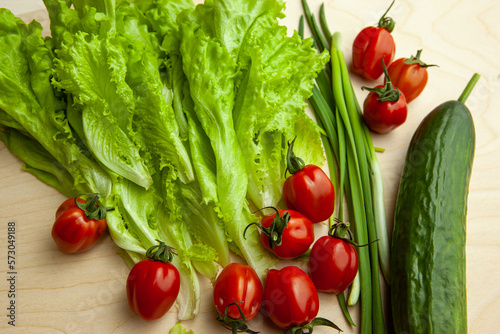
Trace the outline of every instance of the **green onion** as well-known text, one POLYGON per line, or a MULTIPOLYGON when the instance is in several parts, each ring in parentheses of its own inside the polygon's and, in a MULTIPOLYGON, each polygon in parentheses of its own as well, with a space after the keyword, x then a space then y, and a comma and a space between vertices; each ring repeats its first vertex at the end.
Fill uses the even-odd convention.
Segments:
POLYGON ((354 326, 347 307, 356 303, 360 296, 361 320, 361 333, 385 333, 379 273, 381 268, 385 278, 389 275, 389 246, 385 215, 383 185, 376 153, 384 150, 374 147, 369 131, 362 118, 362 113, 351 83, 341 46, 341 36, 338 31, 332 35, 327 25, 323 4, 320 10, 322 35, 305 0, 303 2, 305 18, 311 29, 315 44, 320 52, 330 46, 331 62, 318 77, 310 101, 320 127, 324 129, 323 140, 325 151, 334 151, 326 153, 331 176, 336 176, 337 198, 339 209, 336 213, 339 219, 343 218, 344 192, 355 240, 358 244, 367 246, 358 248, 359 262, 359 271, 351 287, 349 298, 347 304, 344 294, 339 295, 339 302, 348 321, 354 326))

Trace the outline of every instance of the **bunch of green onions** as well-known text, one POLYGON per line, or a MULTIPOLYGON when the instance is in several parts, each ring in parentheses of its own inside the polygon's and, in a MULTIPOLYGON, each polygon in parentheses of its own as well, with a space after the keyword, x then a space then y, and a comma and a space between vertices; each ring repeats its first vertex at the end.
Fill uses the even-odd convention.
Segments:
MULTIPOLYGON (((344 294, 339 294, 339 302, 348 321, 354 325, 346 305, 355 305, 361 296, 361 333, 385 333, 379 271, 380 266, 386 280, 389 276, 389 243, 385 217, 383 183, 375 149, 368 128, 364 122, 359 104, 352 86, 342 50, 340 32, 331 33, 326 22, 323 4, 320 10, 320 29, 305 0, 302 0, 306 19, 311 30, 315 45, 319 52, 329 50, 332 60, 318 76, 310 100, 318 125, 323 131, 322 137, 330 172, 335 185, 338 203, 337 218, 342 220, 344 199, 347 205, 356 244, 369 246, 358 247, 359 263, 358 275, 352 285, 347 303, 344 294)), ((299 25, 299 33, 303 38, 304 30, 304 21, 302 16, 299 25)))

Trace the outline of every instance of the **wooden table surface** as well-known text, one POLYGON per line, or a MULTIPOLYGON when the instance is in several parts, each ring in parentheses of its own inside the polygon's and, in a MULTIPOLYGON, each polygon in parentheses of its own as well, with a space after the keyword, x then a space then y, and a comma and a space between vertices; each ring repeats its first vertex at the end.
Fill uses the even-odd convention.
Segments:
MULTIPOLYGON (((467 103, 473 114, 477 133, 475 158, 470 188, 468 217, 467 256, 468 321, 470 333, 498 333, 500 326, 500 178, 500 69, 500 2, 496 0, 429 0, 417 1, 399 0, 389 12, 397 23, 393 35, 396 42, 396 58, 409 56, 423 48, 422 59, 429 63, 439 64, 439 68, 429 68, 430 76, 425 92, 409 105, 409 115, 405 124, 392 133, 385 135, 373 135, 374 144, 387 150, 379 156, 384 182, 388 229, 392 230, 392 220, 396 193, 406 151, 411 136, 423 117, 436 106, 445 101, 457 98, 474 72, 479 72, 481 78, 467 103)), ((22 163, 0 144, 0 332, 45 333, 167 333, 177 320, 175 306, 163 319, 153 322, 145 322, 128 309, 125 292, 125 282, 128 271, 109 235, 102 239, 93 250, 79 255, 69 256, 57 252, 50 235, 54 212, 64 196, 21 169, 22 163), (16 222, 16 280, 15 284, 16 328, 8 325, 9 290, 7 258, 7 231, 9 222, 16 222)), ((346 60, 349 65, 351 58, 350 51, 354 37, 363 27, 375 24, 391 1, 357 1, 337 0, 324 2, 331 31, 340 31, 343 36, 346 60)), ((209 282, 202 278, 202 296, 200 313, 195 319, 183 322, 184 326, 200 334, 225 332, 216 322, 211 300, 212 288, 209 282)), ((0 0, 0 7, 8 8, 27 21, 37 19, 46 27, 45 34, 49 34, 47 16, 42 0, 0 0)), ((327 317, 335 322, 347 333, 358 333, 358 329, 350 327, 343 317, 335 297, 320 293, 320 316, 327 317)), ((288 0, 284 23, 291 33, 296 27, 303 8, 298 0, 288 0)), ((250 327, 265 333, 280 333, 262 313, 250 322, 250 327)), ((352 76, 359 102, 367 95, 359 87, 374 84, 352 76)), ((319 17, 320 0, 309 0, 310 8, 319 17)), ((313 333, 336 333, 333 329, 318 327, 313 333)), ((359 307, 352 307, 355 321, 359 319, 359 307)))

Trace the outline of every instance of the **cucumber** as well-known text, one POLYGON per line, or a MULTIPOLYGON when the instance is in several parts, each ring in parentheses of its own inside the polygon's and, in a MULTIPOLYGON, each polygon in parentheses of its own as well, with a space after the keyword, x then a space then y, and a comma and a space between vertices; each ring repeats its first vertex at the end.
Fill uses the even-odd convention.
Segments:
POLYGON ((396 333, 440 333, 467 333, 466 260, 466 221, 468 192, 475 147, 475 130, 471 113, 464 103, 480 76, 475 74, 458 100, 445 102, 437 107, 424 118, 414 134, 409 145, 397 195, 391 249, 391 299, 394 329, 396 333))

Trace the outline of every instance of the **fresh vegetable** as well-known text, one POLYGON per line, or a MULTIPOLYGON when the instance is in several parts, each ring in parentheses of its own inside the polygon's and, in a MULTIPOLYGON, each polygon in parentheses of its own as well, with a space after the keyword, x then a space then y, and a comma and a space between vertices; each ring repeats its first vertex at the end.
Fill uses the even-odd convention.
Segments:
POLYGON ((352 50, 352 67, 353 71, 361 75, 365 78, 372 81, 377 79, 383 74, 382 61, 388 66, 393 60, 395 53, 395 43, 391 33, 394 29, 395 23, 391 17, 386 17, 387 13, 393 5, 395 1, 393 1, 390 6, 380 19, 377 27, 370 26, 365 28, 358 34, 354 40, 352 50))
POLYGON ((284 259, 292 259, 304 254, 315 240, 313 223, 307 217, 296 211, 287 209, 278 209, 271 207, 276 213, 265 215, 261 220, 260 224, 252 223, 259 227, 261 231, 260 238, 261 243, 264 248, 273 253, 278 257, 284 259))
POLYGON ((466 230, 467 198, 475 148, 475 130, 472 116, 465 103, 474 86, 479 78, 479 74, 474 74, 459 99, 445 102, 438 106, 425 117, 413 135, 408 148, 397 197, 391 252, 398 255, 391 258, 391 297, 395 332, 424 333, 467 333, 466 256, 466 230))
POLYGON ((315 286, 307 274, 301 268, 294 266, 288 266, 279 270, 273 269, 268 271, 265 282, 263 306, 271 320, 280 328, 285 329, 287 333, 311 333, 314 326, 328 326, 340 330, 334 323, 322 318, 316 318, 319 310, 319 298, 315 286))
POLYGON ((220 315, 224 314, 233 319, 240 319, 244 316, 247 321, 253 319, 259 311, 262 303, 263 293, 262 283, 254 270, 249 266, 233 262, 224 268, 218 276, 214 284, 213 297, 214 304, 217 310, 220 315))
POLYGON ((359 261, 357 251, 351 240, 346 237, 348 230, 348 224, 340 222, 336 224, 330 229, 329 234, 318 239, 314 244, 311 251, 309 263, 310 272, 310 276, 316 288, 320 291, 332 293, 337 295, 345 291, 353 281, 357 273, 359 261))
POLYGON ((169 334, 195 334, 194 331, 185 329, 182 325, 180 321, 179 321, 170 329, 169 334))
POLYGON ((288 208, 299 212, 309 218, 314 224, 328 219, 333 213, 335 205, 335 192, 334 187, 330 179, 320 167, 310 164, 306 165, 302 159, 294 154, 293 149, 295 138, 289 145, 287 156, 287 171, 292 175, 285 180, 283 187, 283 198, 285 203, 288 208))
MULTIPOLYGON (((350 219, 353 224, 354 240, 357 244, 370 244, 358 250, 359 260, 359 271, 350 291, 348 302, 353 306, 361 296, 361 320, 360 329, 362 333, 385 333, 379 274, 379 263, 386 280, 389 276, 389 242, 385 218, 383 183, 377 158, 368 127, 361 119, 362 115, 349 76, 342 50, 340 32, 330 35, 323 15, 321 15, 326 44, 321 47, 327 48, 326 40, 331 42, 331 77, 327 76, 328 66, 319 74, 310 101, 319 124, 324 130, 323 142, 330 169, 330 175, 337 175, 338 181, 337 201, 339 205, 336 218, 343 219, 344 190, 350 219)), ((344 294, 339 294, 338 299, 348 321, 354 325, 349 313, 344 294)), ((314 36, 322 35, 315 23, 311 27, 314 36)), ((314 21, 307 9, 307 2, 303 0, 304 7, 309 21, 314 21)), ((321 39, 315 39, 317 45, 322 44, 321 39)))
POLYGON ((179 272, 171 262, 174 254, 172 249, 160 240, 159 245, 152 246, 147 252, 146 258, 136 263, 129 273, 126 284, 127 298, 130 309, 144 319, 149 321, 158 319, 164 316, 174 303, 179 292, 181 282, 179 272))
POLYGON ((55 215, 55 221, 52 228, 52 237, 60 251, 64 253, 80 253, 85 251, 92 247, 101 237, 106 232, 107 224, 105 219, 108 208, 105 208, 99 200, 99 194, 90 194, 89 198, 85 200, 80 196, 65 200, 58 208, 55 215))
POLYGON ((402 125, 406 120, 408 112, 407 101, 406 103, 405 95, 395 86, 393 84, 384 64, 382 64, 385 75, 385 85, 379 85, 374 88, 361 87, 370 91, 370 92, 365 99, 363 107, 363 118, 370 129, 381 134, 387 133, 402 125))
POLYGON ((103 205, 116 208, 106 216, 110 236, 120 248, 127 263, 133 264, 142 260, 147 250, 160 239, 176 249, 178 255, 171 261, 178 269, 183 284, 177 299, 180 320, 192 318, 198 313, 200 298, 199 272, 213 280, 220 265, 225 266, 230 263, 230 250, 239 255, 254 268, 261 278, 276 260, 260 246, 258 231, 251 231, 243 238, 244 227, 258 219, 249 209, 248 198, 254 203, 276 203, 280 200, 286 162, 286 143, 297 135, 296 152, 318 166, 324 162, 318 129, 304 111, 315 78, 328 59, 328 53, 318 54, 312 48, 312 39, 303 40, 298 35, 288 36, 286 27, 280 26, 277 18, 283 17, 284 3, 280 1, 209 1, 195 7, 191 0, 167 1, 122 1, 100 0, 67 1, 45 0, 51 29, 49 38, 42 36, 42 26, 36 21, 26 24, 6 9, 0 9, 0 45, 10 46, 0 54, 0 63, 7 64, 0 69, 0 138, 9 150, 27 163, 25 169, 71 198, 80 193, 100 193, 103 205))
POLYGON ((395 86, 404 94, 407 103, 409 103, 420 95, 426 86, 428 79, 428 75, 427 68, 433 66, 438 66, 424 63, 420 58, 422 50, 421 49, 417 51, 416 56, 412 56, 409 58, 400 58, 394 61, 388 66, 387 70, 393 84, 395 86))

